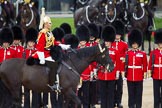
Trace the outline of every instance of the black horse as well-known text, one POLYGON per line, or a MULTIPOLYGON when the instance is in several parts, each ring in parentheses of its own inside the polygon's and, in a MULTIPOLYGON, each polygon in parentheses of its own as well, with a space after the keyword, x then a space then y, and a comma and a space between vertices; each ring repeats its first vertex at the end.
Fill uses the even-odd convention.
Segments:
POLYGON ((149 48, 148 50, 150 53, 151 49, 151 31, 149 31, 149 17, 144 7, 141 7, 140 3, 136 0, 128 0, 128 7, 127 11, 128 15, 128 19, 131 26, 132 27, 128 28, 128 31, 133 28, 137 28, 141 30, 143 34, 144 38, 143 36, 142 49, 143 51, 144 49, 144 43, 145 37, 149 42, 149 48))
MULTIPOLYGON (((17 107, 20 103, 18 102, 20 102, 19 98, 20 96, 19 92, 21 84, 25 87, 35 91, 42 92, 52 92, 52 90, 46 85, 48 85, 49 77, 49 73, 50 69, 45 66, 34 65, 30 66, 26 64, 26 60, 22 59, 14 58, 15 59, 10 59, 3 62, 0 67, 0 80, 1 78, 0 87, 0 97, 1 95, 0 102, 0 106, 3 108, 11 108, 16 105, 17 107)), ((71 50, 67 52, 60 63, 57 71, 59 76, 58 79, 59 84, 62 89, 61 90, 65 97, 65 100, 64 107, 67 108, 69 100, 70 101, 71 100, 77 104, 78 105, 82 104, 81 103, 80 99, 77 97, 74 91, 76 90, 77 86, 79 83, 80 75, 89 64, 95 61, 96 61, 100 64, 107 67, 108 68, 112 71, 114 69, 114 65, 112 61, 109 56, 108 50, 105 46, 104 44, 98 44, 98 45, 91 47, 75 50, 71 50)))
POLYGON ((1 28, 5 26, 11 27, 11 26, 16 24, 15 14, 14 5, 8 1, 6 0, 5 0, 1 3, 0 4, 0 28, 1 28))
POLYGON ((101 24, 101 25, 113 22, 116 18, 116 14, 117 10, 116 9, 116 4, 115 6, 116 2, 113 0, 96 0, 94 1, 88 3, 90 4, 87 4, 87 6, 80 8, 74 12, 74 22, 75 26, 82 24, 86 24, 91 23, 101 24))

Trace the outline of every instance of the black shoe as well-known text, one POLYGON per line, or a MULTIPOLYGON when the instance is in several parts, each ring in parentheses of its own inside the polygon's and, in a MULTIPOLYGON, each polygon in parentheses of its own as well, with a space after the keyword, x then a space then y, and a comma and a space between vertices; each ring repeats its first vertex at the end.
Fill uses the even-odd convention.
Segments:
POLYGON ((117 104, 117 107, 119 108, 123 108, 123 105, 121 104, 117 104))

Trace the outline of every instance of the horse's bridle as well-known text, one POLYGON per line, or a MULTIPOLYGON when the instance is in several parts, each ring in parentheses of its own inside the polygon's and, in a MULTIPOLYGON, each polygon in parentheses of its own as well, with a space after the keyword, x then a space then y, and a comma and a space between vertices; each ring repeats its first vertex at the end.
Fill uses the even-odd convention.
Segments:
POLYGON ((29 7, 31 14, 31 20, 30 18, 29 22, 25 22, 26 24, 25 25, 26 27, 30 26, 34 18, 34 13, 32 9, 32 6, 30 4, 26 4, 24 5, 29 5, 29 7))
POLYGON ((133 17, 135 20, 139 20, 143 18, 145 14, 145 10, 144 7, 141 7, 142 11, 142 15, 140 17, 136 17, 138 16, 133 12, 133 17))

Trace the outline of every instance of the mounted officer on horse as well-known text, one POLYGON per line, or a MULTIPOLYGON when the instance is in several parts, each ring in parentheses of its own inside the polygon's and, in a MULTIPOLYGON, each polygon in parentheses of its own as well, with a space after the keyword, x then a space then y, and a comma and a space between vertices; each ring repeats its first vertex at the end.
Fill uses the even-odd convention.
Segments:
POLYGON ((15 23, 15 18, 14 5, 7 0, 0 0, 0 12, 1 16, 4 16, 5 20, 4 20, 6 24, 4 26, 14 25, 16 22, 15 23), (4 9, 4 14, 3 12, 4 9))
MULTIPOLYGON (((46 64, 49 68, 51 71, 50 72, 54 70, 56 70, 54 74, 56 75, 57 71, 57 59, 59 58, 55 58, 55 59, 51 57, 50 50, 51 47, 55 45, 58 46, 59 46, 63 49, 66 50, 70 48, 70 45, 66 45, 58 43, 57 42, 55 39, 55 38, 50 30, 52 25, 52 23, 50 17, 46 16, 45 16, 43 20, 43 25, 42 29, 39 33, 37 41, 37 45, 36 46, 37 50, 32 56, 33 58, 38 59, 39 59, 39 63, 42 65, 46 64)), ((59 55, 55 54, 57 57, 61 55, 59 55)), ((51 74, 53 73, 49 74, 49 77, 51 74)), ((50 86, 51 88, 53 87, 51 86, 50 86)))

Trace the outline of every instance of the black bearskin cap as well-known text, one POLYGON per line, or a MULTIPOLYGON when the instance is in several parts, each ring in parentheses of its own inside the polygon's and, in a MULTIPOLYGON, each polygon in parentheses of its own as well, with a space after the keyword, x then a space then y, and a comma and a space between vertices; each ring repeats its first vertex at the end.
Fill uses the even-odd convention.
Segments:
POLYGON ((74 36, 76 35, 70 34, 66 34, 63 38, 63 42, 64 44, 68 44, 71 45, 71 48, 76 49, 78 47, 79 41, 78 37, 74 36))
POLYGON ((27 29, 25 37, 26 37, 26 44, 29 40, 30 41, 36 42, 36 40, 38 36, 38 31, 37 30, 33 28, 28 28, 30 29, 27 29))
POLYGON ((6 27, 2 28, 2 29, 0 33, 0 40, 1 44, 5 42, 7 42, 11 44, 12 44, 13 40, 13 33, 11 29, 7 27, 6 27))
POLYGON ((118 34, 122 36, 124 36, 125 32, 125 26, 123 22, 119 20, 114 21, 112 24, 115 28, 116 30, 116 34, 118 34))
POLYGON ((52 30, 52 32, 54 36, 56 41, 60 41, 61 43, 63 36, 64 38, 65 33, 63 29, 61 28, 56 27, 56 28, 52 30))
POLYGON ((142 41, 142 35, 143 37, 141 30, 139 29, 132 29, 129 34, 128 37, 128 41, 130 46, 132 46, 133 43, 137 43, 139 46, 140 48, 142 41))
POLYGON ((94 23, 90 23, 88 26, 90 32, 90 36, 92 36, 96 38, 100 37, 99 36, 99 30, 98 26, 94 23))
POLYGON ((162 43, 162 28, 161 28, 157 30, 156 29, 154 40, 156 44, 161 43, 162 43))
POLYGON ((71 34, 72 33, 71 26, 67 23, 63 23, 60 25, 60 29, 61 28, 64 30, 65 34, 71 34))
POLYGON ((103 40, 105 41, 114 42, 115 38, 116 32, 114 27, 110 25, 108 25, 104 27, 102 32, 102 36, 101 34, 103 40))
POLYGON ((90 33, 88 27, 85 25, 81 25, 77 28, 76 33, 76 35, 79 39, 79 41, 87 41, 88 42, 90 38, 90 33))
POLYGON ((12 27, 13 35, 14 40, 22 40, 24 36, 23 32, 20 26, 17 25, 12 27))

